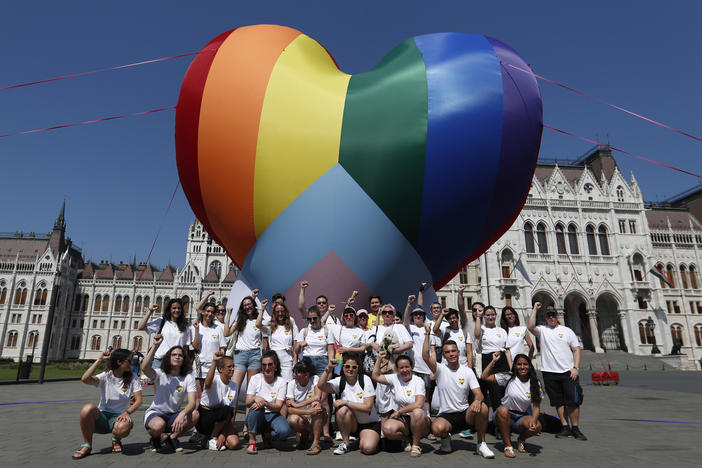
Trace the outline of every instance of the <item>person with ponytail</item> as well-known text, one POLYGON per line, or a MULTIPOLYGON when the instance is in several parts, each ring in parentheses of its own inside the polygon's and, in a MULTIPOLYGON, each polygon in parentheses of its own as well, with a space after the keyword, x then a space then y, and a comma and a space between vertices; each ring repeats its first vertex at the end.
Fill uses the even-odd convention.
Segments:
POLYGON ((131 372, 131 351, 124 349, 118 349, 113 351, 109 350, 103 352, 81 377, 81 381, 86 384, 98 387, 100 391, 100 400, 98 405, 91 403, 84 405, 80 414, 80 426, 84 441, 71 457, 78 460, 91 454, 93 433, 104 434, 112 433, 112 452, 121 453, 123 449, 121 439, 128 436, 133 426, 131 415, 142 405, 142 389, 139 381, 131 372), (93 375, 103 362, 107 362, 108 370, 97 375, 93 375))
POLYGON ((484 370, 482 378, 487 381, 497 384, 505 389, 501 405, 494 414, 495 423, 502 435, 502 439, 505 445, 504 452, 505 456, 509 458, 517 457, 511 442, 510 433, 513 432, 518 434, 517 450, 521 453, 527 453, 525 439, 540 434, 542 427, 539 421, 540 407, 543 396, 540 383, 530 359, 524 354, 518 354, 515 358, 510 372, 491 374, 492 369, 501 356, 501 352, 494 352, 492 360, 484 370))

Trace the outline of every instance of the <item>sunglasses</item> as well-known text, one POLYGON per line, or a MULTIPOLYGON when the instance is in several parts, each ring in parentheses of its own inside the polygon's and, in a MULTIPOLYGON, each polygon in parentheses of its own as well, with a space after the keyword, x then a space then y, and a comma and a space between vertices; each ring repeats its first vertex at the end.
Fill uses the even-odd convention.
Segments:
POLYGON ((319 305, 327 304, 327 301, 317 301, 316 304, 319 305))
POLYGON ((342 367, 345 369, 356 369, 359 367, 356 365, 349 365, 347 364, 342 367))
POLYGON ((386 310, 388 311, 383 311, 382 314, 385 315, 394 315, 394 312, 390 310, 386 310))
POLYGON ((346 317, 351 317, 355 316, 355 313, 351 312, 347 313, 344 313, 343 316, 346 317))
POLYGON ((307 321, 309 322, 319 320, 319 317, 311 317, 307 318, 307 321))

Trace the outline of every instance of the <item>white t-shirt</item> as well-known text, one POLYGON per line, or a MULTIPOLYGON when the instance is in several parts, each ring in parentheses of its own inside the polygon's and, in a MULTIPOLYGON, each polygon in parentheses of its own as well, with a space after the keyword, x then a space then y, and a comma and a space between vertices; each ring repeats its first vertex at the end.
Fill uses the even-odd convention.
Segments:
POLYGON ((472 344, 473 340, 470 335, 466 336, 462 328, 459 328, 455 330, 449 327, 447 323, 443 323, 440 328, 442 334, 441 338, 442 344, 445 340, 453 340, 457 345, 459 352, 459 361, 460 365, 466 366, 468 365, 467 352, 466 346, 468 343, 472 344))
POLYGON ((457 370, 451 370, 445 363, 437 363, 435 375, 436 381, 436 389, 439 393, 440 399, 440 406, 439 413, 451 413, 465 411, 469 406, 468 397, 471 390, 479 387, 478 381, 472 369, 464 366, 459 366, 457 370))
POLYGON ((508 329, 507 331, 508 335, 506 344, 506 348, 510 350, 510 352, 512 359, 518 354, 525 354, 525 348, 524 343, 527 331, 526 326, 516 326, 508 329))
MULTIPOLYGON (((200 324, 198 331, 200 342, 199 358, 201 363, 211 363, 215 352, 219 351, 222 348, 226 348, 226 343, 223 334, 223 328, 214 324, 210 327, 200 324)), ((192 325, 190 328, 190 332, 193 337, 195 336, 195 329, 192 325)))
POLYGON ((201 397, 200 404, 209 408, 214 408, 222 406, 229 406, 236 407, 237 402, 238 390, 239 390, 237 385, 232 379, 228 384, 224 384, 221 379, 221 376, 216 375, 213 380, 212 384, 209 389, 204 388, 201 397))
POLYGON ((482 354, 495 353, 493 352, 504 351, 506 348, 507 336, 507 332, 500 327, 487 328, 484 324, 481 328, 482 332, 481 338, 482 346, 482 354))
POLYGON ((157 375, 154 383, 156 390, 153 401, 145 413, 145 421, 151 413, 164 414, 172 414, 180 411, 181 406, 185 400, 188 393, 197 393, 195 379, 191 373, 184 377, 167 375, 160 369, 154 369, 157 375))
POLYGON ((423 379, 413 374, 409 382, 404 381, 399 374, 389 374, 385 376, 392 389, 392 393, 395 404, 398 410, 415 402, 417 395, 426 396, 425 385, 423 379))
MULTIPOLYGON (((253 395, 261 397, 268 402, 273 402, 276 400, 284 401, 286 397, 287 383, 282 377, 276 377, 274 381, 269 385, 266 381, 262 372, 251 377, 247 390, 247 395, 253 395)), ((272 412, 266 407, 264 412, 269 413, 272 412)))
POLYGON ((278 325, 275 331, 271 333, 270 332, 265 335, 268 337, 269 349, 277 351, 285 351, 292 352, 293 341, 299 332, 295 323, 296 322, 292 322, 292 329, 288 330, 284 325, 278 325))
POLYGON ((558 373, 563 373, 568 371, 574 367, 574 357, 572 349, 579 346, 578 338, 570 328, 560 325, 553 328, 544 325, 540 325, 535 328, 539 331, 541 358, 542 356, 542 371, 558 373))
POLYGON ((123 379, 115 377, 111 371, 107 371, 97 375, 98 382, 95 386, 100 390, 101 395, 98 407, 99 411, 120 414, 127 410, 131 404, 130 400, 134 393, 142 391, 142 388, 138 378, 133 375, 129 386, 124 385, 123 379))
POLYGON ((348 348, 356 348, 363 345, 364 331, 358 327, 349 328, 341 325, 327 325, 327 333, 328 331, 327 344, 338 345, 348 348))
POLYGON ((236 350, 246 350, 259 349, 261 346, 262 331, 256 326, 256 319, 247 319, 244 329, 238 334, 238 338, 235 347, 236 350))
POLYGON ((499 385, 503 387, 507 385, 504 396, 501 400, 501 404, 514 411, 522 412, 526 412, 532 403, 531 398, 531 394, 530 379, 523 383, 519 378, 515 377, 508 385, 507 383, 511 377, 511 373, 500 373, 494 375, 499 385))
POLYGON ((306 341, 307 345, 302 349, 302 356, 327 356, 327 330, 323 327, 315 330, 308 326, 299 331, 297 338, 298 342, 306 341))
MULTIPOLYGON (((376 327, 373 327, 366 331, 364 337, 364 343, 375 342, 382 345, 384 338, 390 333, 395 333, 398 345, 400 346, 408 342, 413 342, 412 338, 406 328, 401 324, 393 324, 387 327, 381 324, 376 327)), ((414 360, 412 348, 405 353, 408 355, 414 360)))
MULTIPOLYGON (((424 360, 423 361, 422 354, 423 346, 426 332, 424 327, 418 327, 413 324, 409 324, 409 333, 413 341, 414 366, 413 370, 418 373, 425 374, 430 374, 431 372, 424 360)), ((436 339, 432 334, 432 342, 429 344, 434 347, 436 339)))
MULTIPOLYGON (((310 376, 307 386, 303 387, 294 379, 288 382, 287 387, 286 397, 291 399, 297 403, 304 401, 314 396, 314 391, 319 379, 317 375, 310 376)), ((308 405, 299 409, 305 409, 309 408, 309 405, 308 405)))
MULTIPOLYGON (((162 359, 166 352, 175 346, 180 346, 184 348, 192 343, 192 338, 191 332, 189 327, 186 327, 185 331, 180 331, 175 323, 171 321, 166 321, 160 333, 162 334, 163 340, 156 352, 154 358, 159 360, 162 359)), ((147 323, 147 333, 152 334, 158 334, 163 318, 160 317, 147 323)))
MULTIPOLYGON (((376 395, 371 378, 364 374, 364 385, 362 389, 358 381, 353 385, 347 382, 343 392, 340 396, 340 400, 348 400, 349 402, 362 403, 365 398, 374 397, 376 395)), ((352 409, 358 423, 363 424, 380 421, 374 404, 371 408, 370 413, 360 412, 352 409)), ((328 382, 336 394, 338 393, 341 377, 337 377, 328 382)))
POLYGON ((330 325, 336 326, 341 324, 341 320, 337 317, 332 314, 330 314, 327 319, 325 323, 325 325, 329 326, 330 325))

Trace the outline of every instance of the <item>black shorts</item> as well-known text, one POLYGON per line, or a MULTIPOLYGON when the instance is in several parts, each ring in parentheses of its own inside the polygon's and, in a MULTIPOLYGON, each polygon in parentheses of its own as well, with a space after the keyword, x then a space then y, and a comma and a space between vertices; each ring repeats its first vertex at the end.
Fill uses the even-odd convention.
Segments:
POLYGON ((381 431, 381 424, 379 420, 375 422, 365 423, 357 423, 357 430, 351 433, 354 437, 360 437, 360 433, 364 430, 372 430, 376 432, 380 437, 381 431))
POLYGON ((583 399, 583 390, 579 383, 579 377, 574 382, 570 378, 570 371, 562 373, 542 372, 544 382, 545 390, 549 398, 552 407, 569 406, 581 406, 583 399))
POLYGON ((210 436, 216 423, 232 418, 234 414, 234 408, 229 406, 221 406, 215 408, 207 409, 203 407, 199 407, 199 419, 196 425, 196 428, 199 433, 208 436, 210 436))
POLYGON ((466 421, 466 411, 459 412, 445 413, 440 413, 436 418, 442 418, 448 421, 451 426, 450 433, 455 434, 471 427, 466 421))

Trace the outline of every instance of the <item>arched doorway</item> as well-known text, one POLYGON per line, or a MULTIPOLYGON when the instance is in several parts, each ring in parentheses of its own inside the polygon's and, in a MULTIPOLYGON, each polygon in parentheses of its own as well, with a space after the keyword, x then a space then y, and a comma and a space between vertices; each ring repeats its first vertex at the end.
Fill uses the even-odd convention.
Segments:
POLYGON ((540 302, 543 305, 537 314, 536 321, 537 325, 542 325, 546 323, 545 316, 545 311, 548 306, 555 307, 555 301, 552 296, 548 293, 544 291, 539 291, 534 294, 532 298, 532 307, 536 302, 540 302))
POLYGON ((618 315, 618 302, 611 294, 603 293, 596 299, 596 307, 598 323, 598 328, 600 335, 600 341, 602 346, 606 351, 622 349, 622 332, 618 315))
POLYGON ((579 338, 582 344, 583 349, 595 351, 590 329, 588 325, 587 307, 587 303, 584 297, 577 293, 570 293, 565 297, 563 310, 565 316, 564 321, 566 326, 572 329, 579 338))

